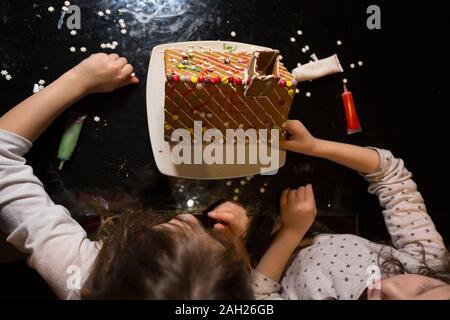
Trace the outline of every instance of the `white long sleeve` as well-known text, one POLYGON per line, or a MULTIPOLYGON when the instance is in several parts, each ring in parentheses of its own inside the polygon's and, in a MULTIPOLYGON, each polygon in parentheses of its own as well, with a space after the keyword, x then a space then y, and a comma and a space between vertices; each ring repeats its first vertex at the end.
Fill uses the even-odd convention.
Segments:
POLYGON ((29 255, 28 262, 29 266, 36 269, 60 298, 70 299, 79 297, 79 290, 67 285, 67 281, 73 272, 68 266, 73 266, 80 271, 81 284, 85 281, 99 250, 95 242, 90 241, 82 227, 72 218, 66 208, 54 204, 44 189, 42 184, 34 174, 32 168, 26 164, 23 156, 32 146, 31 142, 21 137, 0 129, 0 228, 8 235, 7 241, 13 244, 19 250, 29 255))

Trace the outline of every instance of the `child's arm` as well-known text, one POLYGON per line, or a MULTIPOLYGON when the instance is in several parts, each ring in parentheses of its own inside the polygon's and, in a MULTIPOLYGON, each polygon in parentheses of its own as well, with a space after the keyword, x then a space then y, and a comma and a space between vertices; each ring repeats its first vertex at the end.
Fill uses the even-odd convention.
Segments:
POLYGON ((423 252, 429 266, 433 267, 442 265, 441 257, 446 251, 442 238, 436 229, 431 219, 427 213, 423 198, 417 190, 417 186, 412 179, 412 174, 406 169, 402 160, 394 157, 390 151, 371 148, 366 148, 322 140, 314 138, 300 122, 289 120, 285 125, 286 130, 292 134, 291 139, 280 142, 280 147, 289 150, 328 159, 358 171, 370 182, 369 192, 377 195, 381 204, 385 209, 383 213, 385 222, 394 245, 398 249, 409 254, 421 263, 423 252))
POLYGON ((376 171, 380 168, 380 159, 378 153, 374 150, 362 147, 341 143, 318 139, 312 136, 300 121, 294 120, 288 120, 282 127, 289 132, 291 136, 288 140, 280 141, 280 148, 287 150, 312 156, 324 158, 342 165, 362 173, 372 173, 376 171))
POLYGON ((71 217, 69 213, 64 207, 54 204, 44 189, 42 184, 34 174, 32 168, 26 165, 23 155, 31 148, 32 144, 29 140, 34 140, 50 123, 53 119, 73 102, 88 93, 108 91, 130 82, 131 66, 115 67, 123 64, 124 60, 118 61, 115 55, 97 54, 89 58, 57 80, 41 92, 29 98, 0 118, 0 227, 8 236, 7 240, 23 252, 29 254, 28 264, 38 271, 60 298, 78 297, 78 287, 86 278, 98 252, 97 244, 88 240, 84 230, 71 217))
POLYGON ((301 241, 303 237, 314 221, 316 213, 315 201, 312 186, 308 185, 295 190, 285 190, 282 194, 280 200, 280 206, 282 225, 270 246, 261 259, 256 267, 255 276, 254 290, 256 298, 264 298, 271 294, 279 292, 280 287, 279 282, 286 265, 294 251, 301 241))
POLYGON ((67 72, 40 92, 29 97, 0 118, 0 129, 14 133, 32 142, 34 142, 45 129, 65 110, 72 104, 86 95, 92 93, 109 92, 126 85, 140 82, 138 78, 130 76, 133 71, 133 67, 129 64, 125 58, 121 58, 116 54, 108 54, 99 53, 91 56, 72 69, 67 72))

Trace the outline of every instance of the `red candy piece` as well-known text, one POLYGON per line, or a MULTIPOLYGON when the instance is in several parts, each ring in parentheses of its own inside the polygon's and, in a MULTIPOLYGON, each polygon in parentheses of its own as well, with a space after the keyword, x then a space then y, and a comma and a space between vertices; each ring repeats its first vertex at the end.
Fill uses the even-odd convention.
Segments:
POLYGON ((229 76, 228 78, 228 82, 231 84, 232 84, 236 81, 235 80, 233 76, 229 76))
POLYGON ((236 78, 235 81, 236 85, 242 85, 242 79, 240 78, 236 78))
POLYGON ((179 82, 180 81, 180 77, 178 75, 174 75, 172 78, 173 81, 175 82, 179 82))
POLYGON ((221 78, 218 76, 217 76, 212 79, 212 83, 216 84, 221 82, 221 78))
POLYGON ((198 82, 200 83, 204 83, 205 79, 204 77, 198 77, 198 82))
POLYGON ((250 85, 251 81, 251 79, 247 79, 246 84, 249 85, 250 85))
POLYGON ((282 79, 279 80, 279 85, 283 87, 285 87, 287 85, 286 80, 282 79))

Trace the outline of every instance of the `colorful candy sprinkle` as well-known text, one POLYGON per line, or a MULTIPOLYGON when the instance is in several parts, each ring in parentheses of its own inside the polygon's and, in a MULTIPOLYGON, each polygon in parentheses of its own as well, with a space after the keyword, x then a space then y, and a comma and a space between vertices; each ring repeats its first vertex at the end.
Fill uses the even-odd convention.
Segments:
POLYGON ((291 90, 288 90, 288 94, 292 96, 296 93, 295 92, 293 89, 289 89, 291 90))
POLYGON ((282 79, 280 79, 278 84, 283 87, 285 87, 287 83, 286 84, 286 80, 282 79))
POLYGON ((185 75, 185 82, 191 82, 191 76, 187 75, 186 77, 185 75))
POLYGON ((287 87, 291 87, 293 85, 292 82, 293 81, 287 81, 286 84, 287 87))
POLYGON ((185 75, 181 75, 180 77, 180 81, 183 82, 187 81, 186 80, 186 76, 185 75))
POLYGON ((172 119, 175 121, 179 120, 179 116, 175 114, 175 115, 172 116, 172 119))
POLYGON ((172 80, 175 82, 179 82, 180 81, 180 77, 177 75, 173 75, 172 80))
POLYGON ((234 79, 236 80, 235 81, 236 85, 242 85, 242 79, 238 77, 234 79))
POLYGON ((194 76, 192 77, 191 78, 191 82, 195 84, 198 83, 198 78, 194 76))
POLYGON ((181 69, 185 69, 187 67, 181 63, 179 63, 178 65, 177 63, 177 68, 181 69))

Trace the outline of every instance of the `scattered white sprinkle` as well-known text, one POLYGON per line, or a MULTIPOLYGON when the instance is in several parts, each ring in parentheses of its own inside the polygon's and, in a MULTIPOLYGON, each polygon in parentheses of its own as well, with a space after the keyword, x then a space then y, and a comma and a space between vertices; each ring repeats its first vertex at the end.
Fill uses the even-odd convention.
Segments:
POLYGON ((234 191, 235 194, 239 194, 240 191, 239 188, 235 188, 234 191))
POLYGON ((129 76, 133 77, 137 76, 136 75, 134 72, 129 76))
POLYGON ((247 176, 246 179, 248 181, 249 181, 254 177, 251 176, 247 176))
POLYGON ((330 202, 327 206, 330 208, 331 206, 330 202))
POLYGON ((127 28, 126 27, 126 24, 124 23, 120 23, 120 27, 123 29, 127 28))
POLYGON ((38 86, 39 90, 40 91, 44 89, 44 86, 42 85, 40 85, 38 86))
POLYGON ((229 127, 229 122, 224 122, 224 126, 227 127, 229 127))
POLYGON ((117 46, 118 44, 118 42, 117 41, 113 41, 112 44, 113 46, 117 46))
POLYGON ((38 93, 39 91, 39 85, 38 84, 34 84, 33 89, 33 93, 38 93))
POLYGON ((232 181, 227 181, 226 184, 227 186, 231 186, 232 185, 232 181))
POLYGON ((233 37, 236 37, 236 33, 237 32, 233 31, 229 34, 233 37))
POLYGON ((306 53, 308 51, 304 48, 301 49, 302 53, 306 53))
POLYGON ((293 37, 291 37, 290 40, 292 43, 296 42, 296 39, 293 37))
POLYGON ((296 94, 300 93, 300 91, 301 90, 297 89, 295 90, 296 94))
POLYGON ((306 52, 307 51, 311 50, 310 49, 310 48, 307 44, 305 47, 306 52))
POLYGON ((1 73, 0 71, 1 75, 5 76, 9 73, 5 70, 1 70, 1 73))
POLYGON ((95 115, 94 120, 95 122, 99 122, 101 120, 100 117, 96 116, 95 115))
POLYGON ((75 30, 71 30, 70 33, 73 37, 74 36, 77 34, 77 31, 75 30))
POLYGON ((242 185, 246 185, 246 181, 245 180, 241 180, 240 183, 242 185))
POLYGON ((109 15, 111 14, 111 10, 107 9, 106 8, 105 12, 108 16, 109 15))
POLYGON ((306 94, 306 97, 309 97, 307 98, 311 97, 311 93, 310 92, 306 92, 305 96, 306 94))
POLYGON ((213 116, 213 114, 211 113, 207 113, 206 117, 207 115, 207 118, 211 119, 213 116))
POLYGON ((71 5, 70 1, 66 1, 65 0, 64 5, 68 7, 69 6, 71 5))
POLYGON ((12 79, 12 76, 8 74, 5 76, 5 78, 8 82, 9 81, 12 79))
POLYGON ((68 10, 69 9, 65 6, 63 6, 62 9, 62 11, 67 12, 68 10))
POLYGON ((244 123, 243 125, 242 123, 237 126, 241 129, 245 128, 244 127, 244 123))
POLYGON ((297 67, 301 67, 303 65, 301 63, 297 63, 297 67))
POLYGON ((101 43, 100 46, 103 50, 104 49, 106 48, 106 44, 105 43, 101 43))
POLYGON ((300 35, 304 34, 303 33, 301 30, 297 30, 297 34, 300 35))
POLYGON ((204 112, 200 112, 199 115, 202 119, 203 118, 205 117, 205 113, 204 112))
POLYGON ((87 48, 85 47, 81 47, 80 50, 82 52, 86 52, 87 50, 87 48))
POLYGON ((358 61, 358 65, 361 66, 363 66, 363 62, 362 61, 358 61))
POLYGON ((40 85, 44 85, 45 84, 45 80, 42 80, 42 79, 38 81, 39 86, 40 85))
POLYGON ((127 30, 125 29, 121 29, 121 33, 125 35, 127 32, 127 30))
POLYGON ((233 201, 237 202, 239 200, 238 196, 234 196, 233 199, 233 201))
POLYGON ((101 17, 104 16, 104 12, 103 11, 100 11, 96 14, 99 14, 97 15, 101 17))
POLYGON ((266 189, 265 191, 265 188, 261 187, 260 189, 260 193, 265 193, 266 189))
POLYGON ((107 43, 106 46, 106 48, 108 48, 112 49, 112 45, 109 43, 107 43))
POLYGON ((71 47, 68 49, 72 52, 75 52, 76 50, 76 48, 72 46, 73 47, 71 47))
POLYGON ((355 68, 355 64, 353 62, 351 65, 350 63, 350 68, 354 69, 355 68))
POLYGON ((194 206, 194 200, 190 199, 189 199, 186 204, 187 204, 188 207, 191 208, 194 206))
POLYGON ((48 9, 49 12, 54 12, 55 8, 53 6, 49 6, 48 9))
POLYGON ((125 23, 124 19, 120 19, 117 21, 121 24, 125 23))
POLYGON ((279 61, 283 60, 283 56, 281 55, 279 55, 279 61))
POLYGON ((340 40, 338 40, 337 43, 338 46, 341 46, 342 45, 342 41, 340 40))
POLYGON ((348 82, 349 81, 345 78, 342 80, 344 84, 347 84, 348 82))
POLYGON ((267 181, 265 184, 264 182, 264 186, 268 186, 268 185, 267 181))

